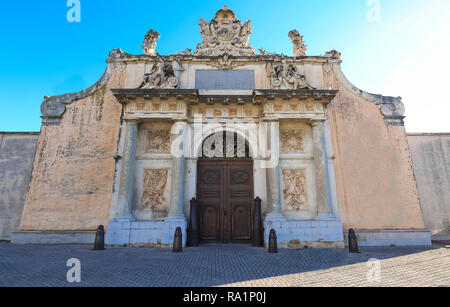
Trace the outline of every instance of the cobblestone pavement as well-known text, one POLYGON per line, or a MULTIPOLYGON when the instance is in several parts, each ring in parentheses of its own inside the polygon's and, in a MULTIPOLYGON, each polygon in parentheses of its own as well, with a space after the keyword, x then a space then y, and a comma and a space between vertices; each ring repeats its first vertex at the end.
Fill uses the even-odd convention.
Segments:
POLYGON ((0 286, 155 286, 200 287, 204 286, 253 287, 278 286, 282 287, 315 286, 450 286, 450 250, 443 247, 424 248, 402 247, 376 248, 361 248, 362 254, 349 254, 347 250, 333 249, 279 250, 279 254, 269 254, 265 249, 240 246, 187 248, 180 254, 173 254, 170 249, 157 249, 122 247, 110 247, 103 251, 91 251, 92 246, 80 245, 62 245, 50 246, 34 245, 22 246, 0 243, 0 286), (68 283, 65 276, 70 268, 66 266, 68 258, 78 258, 81 263, 81 283, 68 283), (372 283, 367 282, 367 274, 370 269, 366 261, 374 257, 381 261, 381 281, 372 283))

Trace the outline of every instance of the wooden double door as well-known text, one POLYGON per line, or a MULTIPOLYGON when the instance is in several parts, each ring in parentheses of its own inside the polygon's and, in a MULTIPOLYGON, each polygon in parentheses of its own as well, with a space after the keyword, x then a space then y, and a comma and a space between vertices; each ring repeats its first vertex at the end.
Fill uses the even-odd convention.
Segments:
POLYGON ((199 219, 200 241, 204 243, 250 243, 251 237, 253 206, 253 163, 251 159, 231 159, 227 160, 211 159, 201 159, 198 161, 197 190, 197 195, 199 214, 199 219))

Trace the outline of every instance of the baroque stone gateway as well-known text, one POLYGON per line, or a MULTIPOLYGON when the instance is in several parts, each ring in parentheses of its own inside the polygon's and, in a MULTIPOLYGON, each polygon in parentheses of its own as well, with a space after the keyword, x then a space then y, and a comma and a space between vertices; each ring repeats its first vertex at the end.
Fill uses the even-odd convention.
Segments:
POLYGON ((430 231, 425 228, 403 122, 405 110, 401 98, 370 94, 353 86, 341 71, 341 54, 334 50, 318 55, 308 55, 303 37, 297 29, 285 34, 293 45, 293 57, 261 50, 258 55, 250 44, 251 22, 242 23, 228 7, 223 6, 210 21, 200 19, 201 41, 194 52, 189 49, 168 56, 156 53, 156 41, 161 35, 155 30, 148 31, 142 46, 144 54, 134 55, 115 48, 109 55, 105 73, 95 85, 81 92, 45 98, 42 104, 42 124, 31 178, 19 229, 12 234, 12 243, 93 243, 97 225, 105 225, 106 245, 171 246, 176 228, 180 227, 185 246, 192 202, 196 206, 199 242, 251 244, 255 217, 255 198, 260 199, 265 243, 267 247, 270 229, 275 229, 279 247, 292 248, 315 247, 342 248, 349 229, 355 229, 360 245, 430 245, 430 231))

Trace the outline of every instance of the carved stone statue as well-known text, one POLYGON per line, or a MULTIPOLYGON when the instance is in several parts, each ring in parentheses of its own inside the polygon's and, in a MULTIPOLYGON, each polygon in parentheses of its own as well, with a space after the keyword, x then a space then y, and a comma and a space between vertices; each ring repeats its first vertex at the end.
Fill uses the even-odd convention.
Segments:
POLYGON ((284 57, 281 61, 281 65, 273 67, 272 63, 268 62, 266 66, 267 75, 271 80, 272 87, 276 89, 289 89, 293 90, 300 89, 307 89, 311 90, 316 89, 307 83, 304 75, 298 73, 296 65, 288 64, 284 57))
POLYGON ((160 34, 152 29, 150 29, 146 35, 143 44, 145 45, 141 46, 143 50, 145 55, 155 55, 155 51, 157 43, 155 42, 160 38, 160 34))
POLYGON ((296 30, 291 30, 288 35, 291 40, 293 44, 293 50, 294 56, 304 56, 306 55, 307 47, 304 42, 303 40, 303 36, 299 34, 300 33, 296 30))
POLYGON ((152 68, 150 73, 145 74, 144 79, 139 88, 145 89, 162 88, 177 88, 179 84, 178 78, 174 74, 173 66, 170 64, 165 64, 164 60, 161 57, 158 62, 154 64, 152 68))
POLYGON ((208 23, 204 19, 200 19, 200 32, 204 43, 198 45, 194 54, 198 55, 217 56, 226 53, 230 55, 253 55, 255 54, 254 50, 249 43, 249 39, 252 29, 252 27, 249 20, 243 25, 236 17, 233 11, 232 11, 226 6, 217 12, 215 18, 208 23))

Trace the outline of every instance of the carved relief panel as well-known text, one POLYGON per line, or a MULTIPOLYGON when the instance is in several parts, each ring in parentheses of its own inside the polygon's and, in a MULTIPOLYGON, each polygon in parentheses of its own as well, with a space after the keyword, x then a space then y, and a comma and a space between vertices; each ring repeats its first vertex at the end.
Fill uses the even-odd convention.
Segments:
POLYGON ((145 169, 144 172, 143 191, 141 203, 141 210, 149 209, 153 210, 162 211, 166 211, 168 210, 166 194, 167 192, 167 187, 168 169, 145 169))
POLYGON ((307 186, 306 169, 283 169, 282 172, 284 187, 283 191, 284 197, 284 201, 285 207, 289 210, 309 210, 308 198, 307 191, 307 186))
POLYGON ((304 141, 303 130, 299 129, 280 129, 280 138, 281 148, 282 152, 289 153, 296 152, 300 152, 304 151, 304 141))
POLYGON ((165 153, 170 152, 170 130, 166 129, 150 129, 146 131, 146 142, 145 151, 151 153, 165 153))

